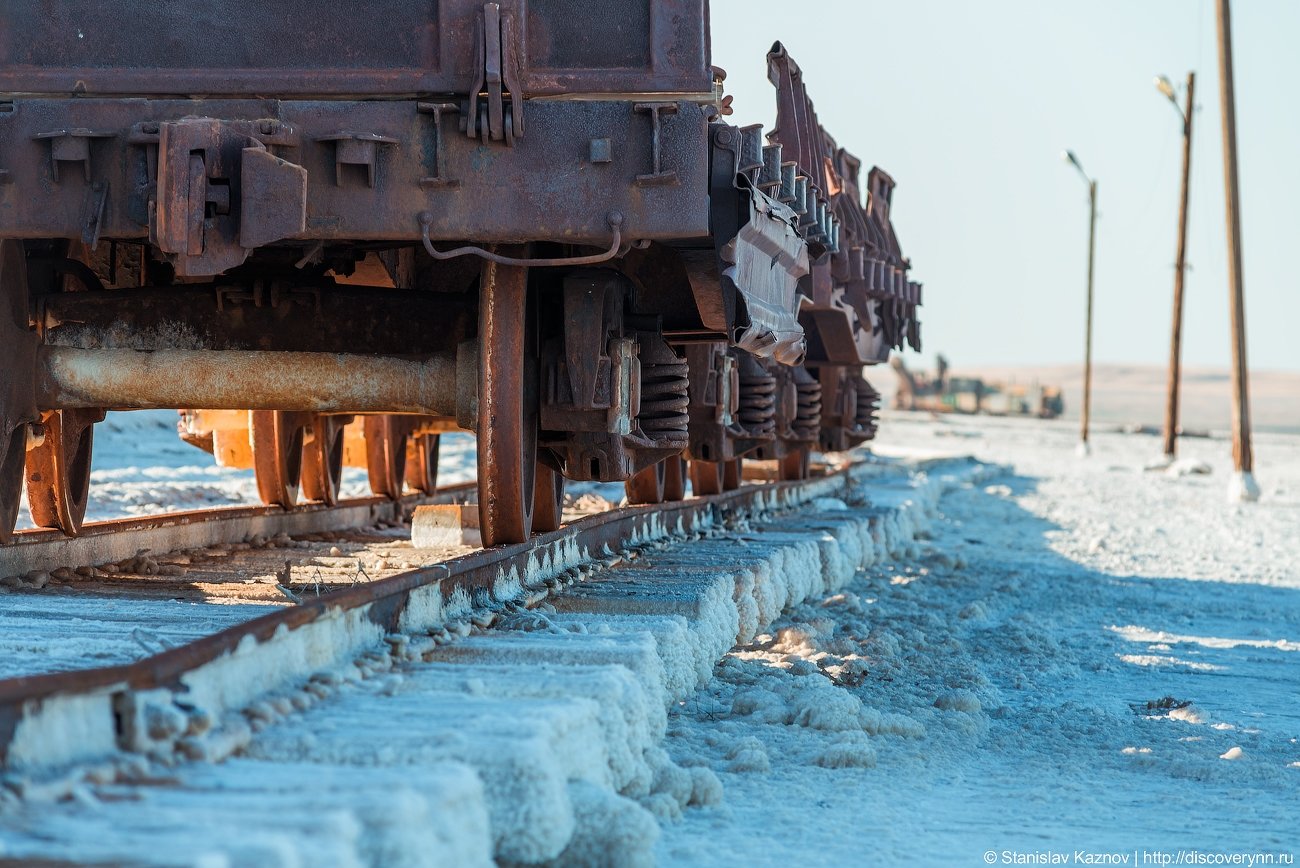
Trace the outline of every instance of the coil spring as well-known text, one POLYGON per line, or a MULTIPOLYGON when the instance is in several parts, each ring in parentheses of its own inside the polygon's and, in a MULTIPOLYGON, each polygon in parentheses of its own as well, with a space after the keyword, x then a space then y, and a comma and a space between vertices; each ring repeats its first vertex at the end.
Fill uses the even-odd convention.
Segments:
POLYGON ((858 378, 856 385, 856 409, 855 420, 856 426, 870 437, 874 437, 877 429, 876 415, 880 394, 863 378, 858 378))
POLYGON ((742 371, 739 378, 740 391, 738 416, 742 425, 751 435, 758 436, 773 434, 777 425, 775 420, 777 383, 775 377, 755 364, 750 370, 742 371))
POLYGON ((643 432, 653 440, 684 441, 688 439, 688 364, 683 361, 672 363, 648 364, 643 362, 641 369, 640 410, 637 420, 643 432))
POLYGON ((803 377, 796 379, 797 408, 796 415, 791 427, 796 437, 801 440, 813 440, 817 438, 821 424, 822 402, 822 388, 820 383, 805 373, 803 377))

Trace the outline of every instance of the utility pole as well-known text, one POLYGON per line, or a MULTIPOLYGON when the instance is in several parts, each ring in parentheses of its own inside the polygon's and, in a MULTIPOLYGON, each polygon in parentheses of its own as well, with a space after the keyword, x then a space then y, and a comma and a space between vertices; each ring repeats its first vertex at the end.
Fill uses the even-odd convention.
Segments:
POLYGON ((1083 386, 1083 402, 1081 418, 1081 438, 1076 452, 1081 456, 1090 455, 1089 434, 1092 373, 1092 336, 1096 209, 1098 184, 1096 180, 1089 177, 1075 154, 1067 149, 1062 155, 1063 159, 1073 165, 1088 185, 1090 210, 1088 254, 1084 381, 1083 386))
MULTIPOLYGON (((1175 458, 1178 425, 1181 370, 1181 337, 1183 313, 1189 190, 1194 105, 1195 71, 1187 74, 1186 97, 1186 108, 1180 112, 1183 122, 1183 154, 1176 254, 1171 341, 1163 437, 1163 453, 1167 464, 1175 458)), ((1170 100, 1174 107, 1178 108, 1172 87, 1164 77, 1157 80, 1157 86, 1170 100)))
POLYGON ((1229 0, 1217 0, 1216 8, 1224 164, 1226 215, 1229 268, 1230 319, 1232 334, 1232 393, 1233 451, 1235 474, 1228 490, 1231 500, 1258 500, 1259 490, 1253 478, 1253 456, 1251 446, 1242 259, 1235 109, 1229 0))
POLYGON ((1098 185, 1096 180, 1089 180, 1090 211, 1088 267, 1087 273, 1086 331, 1085 342, 1085 363, 1083 400, 1079 454, 1086 455, 1090 453, 1089 436, 1092 375, 1092 340, 1094 285, 1095 237, 1097 194, 1098 185))

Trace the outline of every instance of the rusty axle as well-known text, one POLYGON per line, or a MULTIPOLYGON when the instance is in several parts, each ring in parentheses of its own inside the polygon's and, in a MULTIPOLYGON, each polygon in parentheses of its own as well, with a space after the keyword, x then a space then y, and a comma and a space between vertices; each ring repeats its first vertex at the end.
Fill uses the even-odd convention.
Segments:
POLYGON ((297 352, 92 349, 46 346, 38 350, 38 405, 44 409, 99 408, 153 409, 158 408, 257 409, 348 413, 399 412, 441 416, 457 415, 457 355, 448 351, 420 359, 352 354, 297 352))

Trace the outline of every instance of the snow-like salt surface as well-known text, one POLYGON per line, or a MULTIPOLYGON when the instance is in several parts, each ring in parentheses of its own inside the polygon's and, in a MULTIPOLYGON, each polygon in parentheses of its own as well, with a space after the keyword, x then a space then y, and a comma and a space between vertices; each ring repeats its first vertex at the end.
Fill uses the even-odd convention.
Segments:
MULTIPOLYGON (((0 858, 123 861, 141 864, 392 865, 409 864, 701 865, 986 864, 985 853, 1163 850, 1272 852, 1300 850, 1300 691, 1300 551, 1293 542, 1300 510, 1300 438, 1266 434, 1256 441, 1260 502, 1228 504, 1226 442, 1184 441, 1181 467, 1208 466, 1210 474, 1143 471, 1159 444, 1154 438, 1094 432, 1091 456, 1076 458, 1073 425, 890 414, 877 448, 922 469, 910 478, 896 470, 812 503, 806 512, 735 526, 729 535, 654 548, 557 600, 556 606, 509 616, 501 630, 438 647, 430 663, 348 665, 312 686, 320 696, 285 693, 259 703, 251 724, 223 721, 208 743, 241 745, 246 757, 220 764, 153 765, 149 786, 86 781, 57 806, 39 797, 40 783, 16 774, 0 792, 0 858), (972 453, 1007 470, 942 459, 972 453)), ((133 471, 135 481, 169 477, 164 467, 133 471)))
MULTIPOLYGON (((22 759, 0 792, 0 854, 15 858, 123 861, 135 864, 476 864, 487 854, 504 864, 651 865, 662 826, 724 798, 716 772, 674 762, 662 748, 670 706, 690 698, 728 648, 763 629, 787 607, 838 590, 860 567, 910 551, 912 533, 945 486, 987 471, 961 462, 948 482, 895 470, 880 494, 892 507, 869 506, 855 484, 766 526, 731 515, 727 527, 686 540, 649 541, 550 606, 507 616, 497 630, 438 645, 426 637, 390 637, 397 658, 382 650, 372 624, 341 615, 334 639, 366 651, 352 663, 327 663, 321 648, 283 635, 275 657, 240 655, 185 679, 186 692, 127 693, 115 705, 127 738, 155 761, 111 761, 98 770, 42 771, 39 757, 54 747, 55 732, 24 732, 22 759), (392 810, 376 809, 373 785, 326 789, 287 807, 279 776, 310 765, 321 765, 323 780, 343 780, 350 770, 373 771, 380 781, 398 780, 392 810), (412 793, 459 791, 462 797, 439 799, 447 859, 420 837, 400 835, 406 823, 427 824, 428 802, 406 797, 412 793), (214 790, 203 762, 170 768, 178 757, 218 759, 234 752, 246 758, 223 767, 222 785, 214 790), (313 815, 331 824, 329 835, 313 836, 305 825, 313 815), (185 829, 184 817, 204 817, 202 829, 185 829), (310 682, 284 684, 290 668, 310 682), (247 825, 247 838, 231 838, 228 829, 247 825), (178 859, 188 835, 195 849, 178 859)), ((844 731, 846 700, 832 692, 797 715, 811 726, 844 731)), ((94 709, 69 708, 50 719, 95 735, 99 757, 111 754, 111 733, 78 723, 94 709)), ((861 767, 861 742, 848 733, 821 760, 826 767, 861 767)))
POLYGON ((237 606, 164 600, 24 594, 0 596, 0 679, 32 674, 34 665, 47 672, 125 664, 173 646, 183 644, 276 610, 273 606, 237 606))
POLYGON ((1143 471, 1159 448, 1158 438, 1094 431, 1091 456, 1076 458, 1074 425, 889 413, 874 450, 917 460, 970 453, 1010 471, 947 494, 919 544, 901 560, 874 566, 838 592, 800 605, 724 661, 704 689, 680 702, 670 717, 667 750, 678 764, 711 768, 721 777, 726 797, 665 828, 656 850, 660 863, 694 865, 976 865, 1024 854, 1110 851, 1132 860, 1143 852, 1298 853, 1300 840, 1300 449, 1300 436, 1258 435, 1255 446, 1260 502, 1232 504, 1223 496, 1231 474, 1230 445, 1225 439, 1181 441, 1181 467, 1204 465, 1210 474, 1143 471))

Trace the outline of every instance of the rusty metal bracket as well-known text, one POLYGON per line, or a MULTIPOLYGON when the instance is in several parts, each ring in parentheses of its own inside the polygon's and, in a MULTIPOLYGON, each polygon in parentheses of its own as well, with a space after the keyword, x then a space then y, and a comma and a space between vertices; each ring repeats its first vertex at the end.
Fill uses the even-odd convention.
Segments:
POLYGON ((307 199, 307 170, 301 166, 280 159, 255 142, 253 146, 242 149, 240 164, 240 191, 241 195, 239 241, 241 247, 251 249, 302 233, 306 227, 307 199))
POLYGON ((252 248, 301 234, 305 228, 307 170, 272 155, 258 133, 279 141, 292 134, 289 127, 273 121, 228 121, 212 118, 188 118, 159 124, 159 142, 155 148, 148 139, 150 131, 140 130, 139 143, 157 154, 157 180, 150 236, 182 276, 210 276, 244 263, 252 248))
POLYGON ((674 170, 664 171, 662 165, 661 131, 663 114, 675 114, 678 108, 676 103, 664 102, 635 103, 633 107, 636 112, 649 112, 652 124, 652 173, 636 176, 635 182, 639 186, 673 186, 680 182, 674 170))
POLYGON ((484 19, 485 55, 484 71, 488 97, 488 114, 489 134, 492 140, 498 141, 504 139, 504 102, 502 68, 502 52, 501 39, 502 21, 499 3, 486 3, 483 10, 484 19))
POLYGON ((449 251, 440 251, 433 246, 430 236, 430 230, 435 217, 429 212, 422 212, 419 216, 423 244, 427 252, 436 259, 444 260, 466 255, 474 255, 499 264, 528 267, 552 267, 596 264, 610 260, 619 255, 622 245, 622 228, 625 218, 619 211, 609 211, 606 216, 606 221, 612 232, 610 247, 604 253, 582 256, 546 258, 518 258, 503 256, 477 246, 462 246, 449 251))
POLYGON ((434 142, 434 166, 432 175, 421 178, 419 183, 422 188, 441 188, 458 186, 460 182, 446 176, 445 145, 442 130, 443 115, 447 113, 459 113, 459 107, 454 103, 442 103, 420 102, 417 106, 417 112, 432 115, 434 142))
POLYGON ((109 184, 105 181, 95 181, 87 188, 86 199, 83 215, 82 242, 92 250, 96 250, 102 225, 104 213, 108 195, 109 184))
POLYGON ((514 16, 509 10, 503 12, 499 3, 489 2, 484 4, 475 22, 475 79, 469 91, 469 103, 465 121, 465 130, 468 137, 494 141, 505 141, 508 146, 523 135, 523 91, 520 84, 520 53, 514 33, 514 16), (486 88, 486 105, 480 117, 479 98, 486 88), (506 102, 507 93, 510 97, 509 106, 506 102))
POLYGON ((343 166, 348 165, 361 166, 366 169, 368 187, 375 187, 377 148, 381 145, 397 145, 398 139, 373 133, 342 131, 331 135, 318 138, 320 142, 335 142, 336 186, 343 186, 343 166))
POLYGON ((82 164, 85 182, 90 183, 92 174, 90 144, 93 139, 115 138, 118 133, 111 131, 97 131, 81 128, 57 130, 36 134, 34 139, 48 141, 50 148, 50 162, 52 178, 55 183, 60 183, 59 164, 65 162, 78 163, 82 164))

